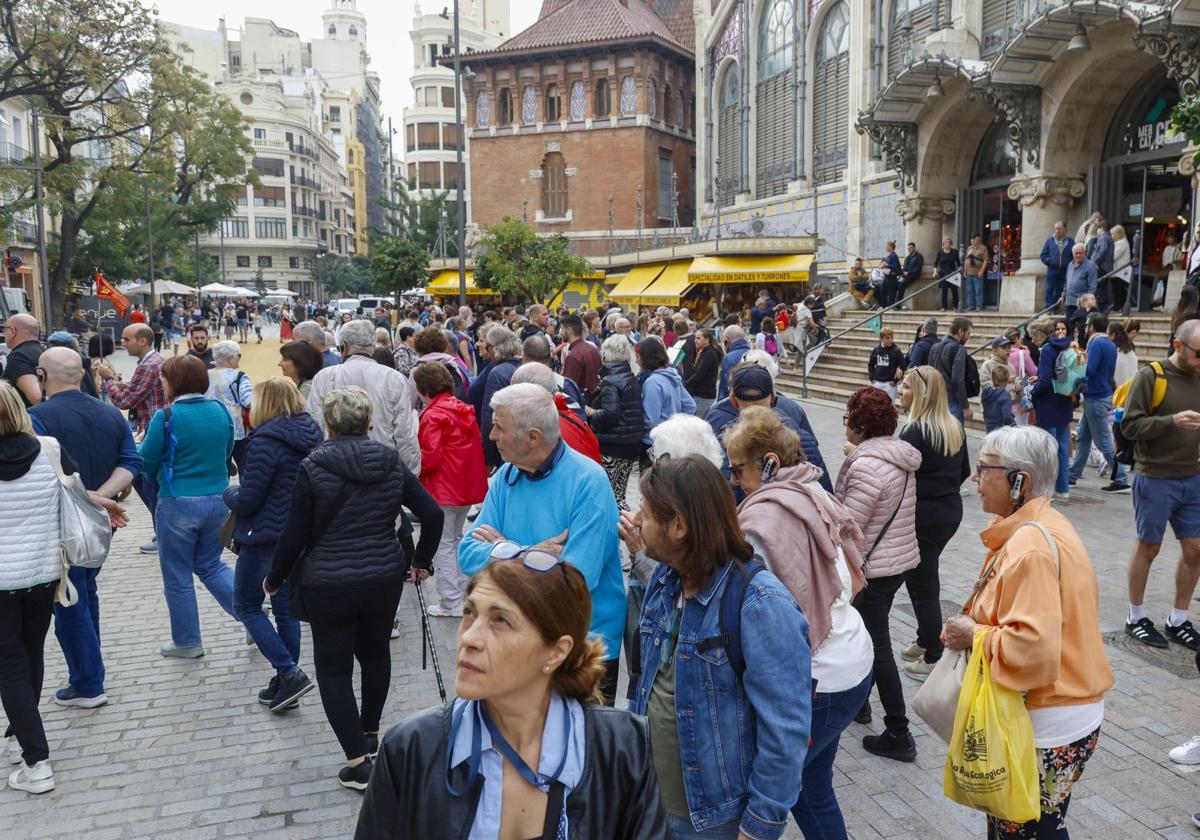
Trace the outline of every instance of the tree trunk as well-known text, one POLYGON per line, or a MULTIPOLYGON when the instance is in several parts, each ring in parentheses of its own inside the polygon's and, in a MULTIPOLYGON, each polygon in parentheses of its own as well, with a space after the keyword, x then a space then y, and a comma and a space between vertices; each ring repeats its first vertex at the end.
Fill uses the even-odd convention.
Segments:
MULTIPOLYGON (((58 257, 51 273, 51 300, 47 303, 48 309, 46 314, 48 330, 52 331, 63 324, 68 287, 71 277, 71 267, 77 248, 79 227, 74 216, 65 212, 60 219, 60 232, 61 236, 58 257)), ((67 198, 67 204, 73 204, 73 191, 67 198)))

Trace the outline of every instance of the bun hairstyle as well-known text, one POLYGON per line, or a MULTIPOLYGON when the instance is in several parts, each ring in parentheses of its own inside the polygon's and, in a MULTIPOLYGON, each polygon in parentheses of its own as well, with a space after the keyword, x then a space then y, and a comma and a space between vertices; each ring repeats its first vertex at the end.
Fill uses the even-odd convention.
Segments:
POLYGON ((486 577, 511 600, 538 631, 547 645, 551 645, 564 635, 571 636, 573 643, 571 651, 551 676, 551 688, 563 697, 584 702, 600 703, 599 683, 605 672, 605 647, 601 641, 588 638, 591 615, 591 598, 585 578, 579 570, 565 562, 549 572, 539 572, 514 561, 492 561, 470 580, 467 589, 468 596, 480 580, 486 577))

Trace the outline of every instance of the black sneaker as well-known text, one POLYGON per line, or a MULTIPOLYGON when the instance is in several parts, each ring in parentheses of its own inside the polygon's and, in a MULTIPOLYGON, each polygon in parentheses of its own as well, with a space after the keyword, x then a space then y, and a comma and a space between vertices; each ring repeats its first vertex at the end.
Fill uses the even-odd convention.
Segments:
POLYGON ((1164 630, 1167 638, 1183 645, 1193 651, 1200 651, 1200 635, 1189 620, 1185 620, 1182 624, 1175 626, 1165 623, 1164 630))
POLYGON ((279 676, 273 676, 270 680, 269 685, 258 693, 258 701, 263 705, 270 706, 274 699, 278 690, 279 680, 279 676))
POLYGON ((1114 481, 1109 484, 1101 488, 1102 492, 1117 494, 1127 494, 1131 493, 1131 486, 1127 483, 1114 481))
POLYGON ((871 723, 872 719, 872 711, 869 701, 864 703, 854 718, 855 722, 866 725, 871 723))
POLYGON ((885 730, 882 734, 878 735, 865 736, 862 743, 865 750, 875 755, 903 762, 914 762, 917 754, 914 739, 909 731, 897 732, 890 730, 885 730))
POLYGON ((1077 485, 1078 479, 1077 479, 1073 477, 1069 478, 1069 486, 1075 486, 1077 485))
POLYGON ((344 766, 339 770, 338 781, 342 786, 353 790, 364 791, 368 785, 373 764, 373 760, 369 757, 355 767, 344 766))
POLYGON ((1165 649, 1169 647, 1168 641, 1155 627, 1153 623, 1147 616, 1134 623, 1126 623, 1126 634, 1138 641, 1151 647, 1165 649))
POLYGON ((311 691, 315 686, 305 673, 297 667, 289 674, 279 679, 277 692, 269 707, 272 712, 282 711, 298 703, 299 698, 311 691))
POLYGON ((378 733, 364 733, 364 737, 366 742, 367 754, 372 760, 377 755, 379 748, 379 737, 378 733))

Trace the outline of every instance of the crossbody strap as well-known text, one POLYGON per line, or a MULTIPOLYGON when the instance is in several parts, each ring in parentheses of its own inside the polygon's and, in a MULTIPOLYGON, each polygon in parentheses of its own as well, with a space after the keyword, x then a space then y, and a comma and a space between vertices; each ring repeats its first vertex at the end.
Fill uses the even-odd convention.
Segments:
POLYGON ((912 474, 906 471, 905 476, 905 483, 901 495, 900 500, 895 509, 883 526, 873 542, 871 548, 864 557, 864 564, 868 561, 894 521, 904 503, 908 485, 912 474))
POLYGON ((326 515, 318 523, 310 535, 309 551, 315 549, 336 517, 349 499, 352 488, 350 482, 344 481, 337 497, 327 510, 326 515))
MULTIPOLYGON (((966 615, 972 606, 975 599, 991 576, 1001 553, 996 552, 975 583, 971 593, 961 612, 966 615)), ((1061 560, 1057 544, 1045 526, 1037 522, 1029 522, 1021 525, 1016 530, 1027 527, 1033 527, 1040 531, 1048 544, 1050 552, 1054 559, 1056 568, 1056 578, 1061 579, 1061 560)))

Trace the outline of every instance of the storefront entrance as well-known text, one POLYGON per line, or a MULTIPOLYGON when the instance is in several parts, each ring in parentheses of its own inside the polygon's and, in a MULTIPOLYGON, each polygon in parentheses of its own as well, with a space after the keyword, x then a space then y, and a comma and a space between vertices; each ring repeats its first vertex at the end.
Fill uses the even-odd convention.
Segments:
POLYGON ((1019 269, 1021 261, 1021 229, 1022 215, 1019 202, 1008 198, 1008 187, 1016 173, 1017 150, 1008 135, 1006 122, 996 121, 988 130, 980 144, 972 170, 971 185, 959 191, 957 198, 956 248, 965 249, 973 235, 980 235, 991 256, 984 289, 984 308, 998 308, 1003 277, 1014 273, 1019 269))

